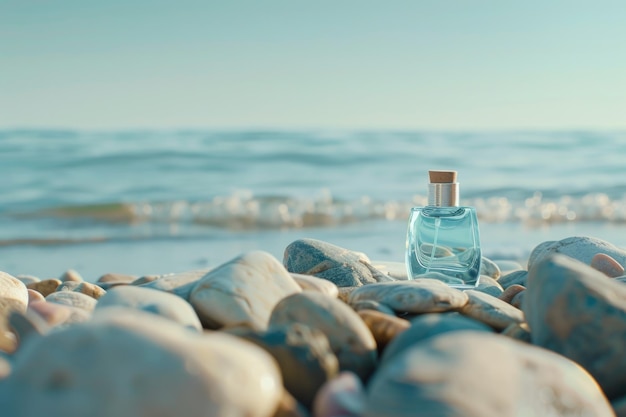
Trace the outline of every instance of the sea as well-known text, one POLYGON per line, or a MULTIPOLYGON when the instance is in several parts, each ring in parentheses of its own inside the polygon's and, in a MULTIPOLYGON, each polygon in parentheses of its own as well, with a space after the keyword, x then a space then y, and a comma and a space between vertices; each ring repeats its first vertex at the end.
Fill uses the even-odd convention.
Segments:
POLYGON ((517 260, 523 264, 534 247, 544 241, 580 235, 593 236, 626 248, 626 131, 486 131, 482 132, 325 130, 159 130, 107 131, 18 129, 0 131, 0 270, 15 275, 25 274, 46 278, 57 277, 72 268, 91 281, 110 271, 140 276, 214 267, 250 250, 265 250, 281 260, 287 244, 301 238, 314 238, 365 254, 374 261, 403 262, 407 221, 410 208, 427 204, 428 170, 457 170, 462 205, 475 207, 478 213, 483 255, 495 260, 517 260))

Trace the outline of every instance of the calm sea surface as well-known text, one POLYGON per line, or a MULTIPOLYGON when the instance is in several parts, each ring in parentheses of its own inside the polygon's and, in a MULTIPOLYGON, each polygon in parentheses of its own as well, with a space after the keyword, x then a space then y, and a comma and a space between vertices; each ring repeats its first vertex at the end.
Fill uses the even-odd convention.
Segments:
POLYGON ((285 246, 300 237, 313 237, 366 253, 374 260, 402 261, 407 214, 412 206, 425 204, 428 169, 451 169, 458 170, 462 203, 478 209, 484 255, 494 258, 524 259, 537 243, 579 234, 596 236, 626 247, 626 132, 491 132, 487 133, 284 131, 141 131, 125 132, 29 131, 0 131, 0 269, 10 273, 53 277, 72 267, 90 281, 107 272, 125 272, 139 275, 182 271, 217 265, 247 250, 264 249, 281 259, 285 246))

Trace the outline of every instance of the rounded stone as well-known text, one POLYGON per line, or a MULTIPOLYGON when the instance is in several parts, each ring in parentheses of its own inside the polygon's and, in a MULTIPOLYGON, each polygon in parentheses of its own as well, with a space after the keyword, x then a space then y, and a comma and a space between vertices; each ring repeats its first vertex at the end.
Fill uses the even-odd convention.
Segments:
POLYGON ((445 333, 456 331, 468 331, 493 332, 491 328, 480 322, 470 318, 465 317, 457 313, 446 313, 442 314, 425 314, 415 318, 410 321, 410 327, 392 340, 384 351, 381 360, 381 366, 389 362, 391 358, 395 357, 411 347, 420 343, 432 337, 445 333))
POLYGON ((368 394, 362 417, 444 416, 453 417, 576 416, 613 417, 613 411, 592 377, 575 363, 561 356, 540 348, 487 332, 463 331, 440 335, 413 346, 381 367, 368 384, 368 394))
POLYGON ((106 291, 98 285, 86 282, 66 281, 67 282, 62 282, 56 290, 56 292, 65 291, 69 291, 81 293, 91 297, 97 300, 105 294, 106 294, 106 291))
POLYGON ((340 370, 350 370, 365 380, 373 370, 376 364, 377 348, 373 335, 358 314, 347 305, 339 300, 320 293, 310 292, 302 292, 286 297, 275 306, 269 321, 270 328, 286 326, 296 323, 301 323, 311 328, 323 332, 328 338, 331 348, 339 360, 340 370))
POLYGON ((299 239, 288 245, 284 252, 283 264, 289 272, 316 276, 331 281, 339 287, 350 287, 377 282, 393 280, 389 276, 376 269, 365 255, 322 241, 313 239, 299 239))
POLYGON ((138 278, 136 276, 132 275, 117 273, 107 273, 97 278, 96 283, 114 282, 117 283, 125 283, 130 284, 138 278))
POLYGON ((532 343, 532 337, 531 332, 527 324, 528 323, 518 323, 514 324, 511 324, 500 333, 504 336, 507 336, 519 341, 527 343, 532 343))
POLYGON ((504 290, 513 285, 517 285, 526 286, 527 277, 529 272, 525 270, 517 270, 519 271, 514 271, 508 274, 501 277, 498 282, 504 290))
POLYGON ((190 304, 183 299, 173 294, 149 288, 127 285, 114 288, 108 291, 104 296, 99 299, 94 312, 98 315, 101 310, 113 307, 126 307, 135 309, 158 315, 171 320, 183 326, 199 331, 203 328, 196 313, 190 304))
POLYGON ((101 316, 87 323, 74 325, 33 340, 24 346, 13 365, 12 373, 3 382, 0 398, 3 414, 18 417, 41 415, 76 417, 95 415, 102 417, 171 416, 203 417, 240 416, 273 417, 283 390, 279 370, 270 355, 256 346, 225 334, 214 333, 203 335, 191 332, 169 321, 150 314, 129 309, 128 315, 101 316))
POLYGON ((519 292, 514 296, 513 297, 510 304, 514 307, 520 309, 521 311, 522 307, 524 298, 525 297, 526 291, 523 291, 519 292))
POLYGON ((622 266, 626 265, 626 251, 617 247, 609 242, 596 238, 587 236, 573 236, 557 241, 550 241, 544 242, 534 248, 530 255, 528 262, 528 271, 535 264, 548 257, 553 254, 557 253, 568 256, 588 265, 590 265, 593 258, 596 254, 601 253, 608 255, 618 262, 622 266))
POLYGON ((29 305, 34 302, 41 301, 45 301, 45 297, 39 292, 32 289, 27 289, 28 295, 28 305, 29 305))
POLYGON ((288 296, 302 291, 301 289, 281 263, 269 253, 261 251, 252 251, 235 258, 206 274, 196 285, 190 295, 190 301, 205 327, 214 328, 245 325, 254 330, 265 330, 273 309, 279 301, 288 296))
POLYGON ((38 277, 30 275, 17 275, 15 277, 26 285, 36 282, 38 282, 42 280, 38 277))
POLYGON ((603 273, 609 277, 613 278, 618 277, 624 275, 625 270, 623 266, 617 262, 614 258, 604 253, 597 253, 592 259, 590 265, 593 268, 603 273))
POLYGON ((279 365, 285 387, 297 400, 308 408, 311 408, 316 394, 322 385, 336 376, 339 370, 339 363, 329 344, 328 339, 322 331, 297 323, 288 326, 272 328, 263 333, 251 332, 240 336, 258 345, 270 353, 279 365))
POLYGON ((28 301, 28 294, 26 285, 16 278, 7 273, 0 271, 0 299, 14 300, 21 305, 25 309, 27 305, 28 301))
POLYGON ((28 309, 28 313, 33 312, 40 316, 49 326, 57 326, 85 322, 91 318, 91 312, 81 308, 74 307, 67 305, 43 301, 38 301, 29 305, 28 309))
POLYGON ((39 292, 45 297, 56 291, 56 290, 62 282, 57 279, 45 279, 47 280, 42 280, 38 282, 34 282, 26 285, 28 289, 32 289, 39 292))
POLYGON ((143 277, 133 281, 132 285, 145 287, 167 292, 172 293, 188 301, 190 300, 191 292, 203 276, 204 277, 211 269, 202 269, 200 270, 196 270, 164 275, 152 280, 151 277, 143 277))
POLYGON ((361 417, 362 415, 366 400, 366 395, 365 390, 361 381, 353 372, 345 371, 326 383, 319 391, 315 399, 313 409, 313 415, 316 417, 361 417))
POLYGON ((372 261, 372 265, 378 270, 392 278, 398 280, 407 280, 408 278, 406 266, 404 262, 382 261, 372 261))
POLYGON ((130 285, 133 285, 137 286, 145 284, 159 279, 163 277, 160 275, 146 275, 138 278, 131 282, 130 285))
POLYGON ((0 351, 11 352, 16 348, 16 340, 14 335, 9 329, 9 318, 12 312, 25 312, 28 305, 28 292, 26 286, 18 279, 5 272, 0 272, 0 351))
POLYGON ((498 298, 501 300, 510 304, 512 304, 512 301, 515 296, 526 289, 523 285, 514 284, 508 287, 504 291, 498 298))
POLYGON ((46 301, 50 303, 54 303, 68 306, 82 309, 89 312, 93 311, 98 301, 94 299, 94 298, 79 292, 62 291, 52 293, 46 297, 46 301))
POLYGON ((610 400, 626 395, 626 360, 624 360, 624 346, 626 346, 626 286, 608 278, 601 272, 583 263, 565 255, 555 254, 536 263, 529 273, 528 284, 523 302, 523 309, 532 332, 532 343, 554 351, 577 362, 593 375, 610 400))
POLYGON ((483 256, 481 259, 480 271, 480 275, 484 275, 492 278, 496 280, 500 277, 501 273, 500 269, 496 263, 489 259, 483 256))
POLYGON ((391 315, 385 314, 381 312, 372 310, 359 310, 358 314, 370 330, 377 344, 379 351, 383 351, 388 344, 390 342, 397 336, 409 328, 411 324, 408 320, 391 315))
POLYGON ((319 278, 314 276, 294 273, 291 273, 290 275, 303 291, 313 291, 323 293, 332 297, 338 297, 339 290, 337 286, 333 283, 327 280, 319 278))
POLYGON ((503 293, 503 289, 501 285, 493 278, 485 275, 481 275, 479 280, 479 284, 475 288, 475 290, 488 294, 495 297, 499 297, 503 293))
POLYGON ((20 346, 28 339, 33 336, 41 336, 45 334, 49 331, 50 327, 44 319, 38 314, 32 310, 28 309, 25 313, 17 312, 10 313, 9 324, 17 337, 17 340, 20 346))
POLYGON ((373 300, 386 305, 396 312, 421 313, 441 312, 459 309, 467 303, 468 299, 466 294, 437 280, 424 278, 420 278, 412 280, 370 284, 358 288, 349 294, 348 301, 351 305, 363 300, 373 300))
POLYGON ((65 282, 69 281, 80 282, 84 281, 84 280, 80 274, 76 271, 72 269, 65 271, 59 278, 60 281, 65 282))
POLYGON ((360 287, 356 286, 354 287, 338 287, 338 299, 348 304, 348 300, 351 293, 358 288, 360 287))
POLYGON ((390 316, 394 316, 397 314, 393 310, 386 305, 374 300, 360 300, 351 305, 351 306, 355 311, 359 312, 363 310, 371 310, 379 312, 390 316))
POLYGON ((460 309, 460 313, 464 315, 484 323, 492 327, 497 330, 503 330, 508 326, 512 324, 524 322, 524 315, 522 311, 503 301, 490 295, 474 290, 468 290, 464 292, 468 297, 469 301, 464 307, 460 309))

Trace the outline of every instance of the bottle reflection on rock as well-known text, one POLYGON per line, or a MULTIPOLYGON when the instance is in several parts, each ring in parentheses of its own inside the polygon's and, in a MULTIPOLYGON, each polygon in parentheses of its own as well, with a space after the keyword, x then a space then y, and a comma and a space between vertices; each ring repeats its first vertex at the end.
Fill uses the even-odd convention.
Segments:
POLYGON ((406 265, 409 280, 428 273, 431 278, 439 279, 454 287, 463 288, 472 288, 478 285, 481 260, 481 253, 478 223, 475 208, 459 206, 459 186, 456 180, 457 173, 453 171, 429 171, 430 182, 428 192, 428 204, 424 207, 415 207, 411 210, 408 227, 406 245, 406 265))

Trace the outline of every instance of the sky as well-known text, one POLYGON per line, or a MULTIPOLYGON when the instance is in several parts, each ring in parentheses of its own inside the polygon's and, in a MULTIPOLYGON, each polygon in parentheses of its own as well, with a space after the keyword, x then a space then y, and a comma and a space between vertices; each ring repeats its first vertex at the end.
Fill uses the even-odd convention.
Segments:
POLYGON ((153 129, 191 128, 278 129, 334 128, 341 129, 626 129, 626 4, 623 0, 425 1, 313 0, 207 0, 203 1, 121 0, 0 0, 0 128, 153 129))

